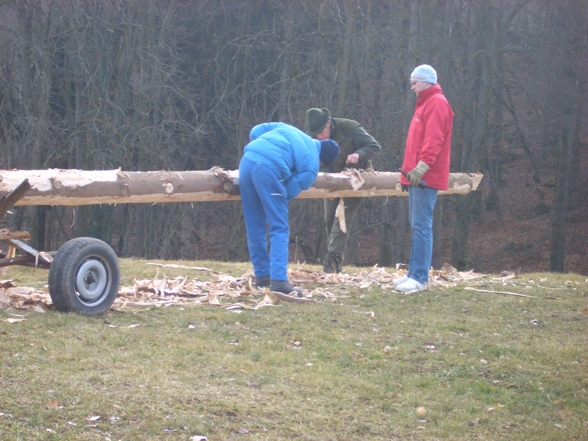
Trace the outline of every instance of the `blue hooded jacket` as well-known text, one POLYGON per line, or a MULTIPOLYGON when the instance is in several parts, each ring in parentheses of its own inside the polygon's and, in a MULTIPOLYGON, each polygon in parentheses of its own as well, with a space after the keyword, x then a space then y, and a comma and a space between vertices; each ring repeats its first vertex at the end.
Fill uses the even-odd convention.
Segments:
POLYGON ((250 143, 245 146, 243 156, 251 161, 260 163, 270 166, 277 167, 286 190, 288 200, 295 198, 300 192, 309 188, 316 180, 319 169, 319 156, 321 148, 320 141, 313 139, 297 128, 288 124, 279 122, 271 122, 257 125, 250 131, 250 143))

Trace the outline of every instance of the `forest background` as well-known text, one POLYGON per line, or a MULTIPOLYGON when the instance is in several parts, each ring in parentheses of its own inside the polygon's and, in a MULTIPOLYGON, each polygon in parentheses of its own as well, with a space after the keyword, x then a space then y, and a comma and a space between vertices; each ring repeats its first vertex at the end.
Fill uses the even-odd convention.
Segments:
MULTIPOLYGON (((455 112, 451 172, 480 172, 485 175, 481 189, 466 196, 441 196, 436 209, 434 266, 450 263, 457 268, 489 272, 508 270, 588 273, 588 148, 588 2, 572 0, 436 0, 291 0, 255 1, 219 0, 0 0, 0 169, 67 169, 100 170, 121 168, 126 171, 236 169, 251 128, 262 121, 284 121, 302 129, 307 108, 328 107, 334 116, 358 120, 380 143, 384 150, 374 163, 375 170, 396 171, 400 165, 415 98, 408 84, 413 67, 426 62, 437 68, 439 82, 455 112)), ((196 203, 98 205, 83 207, 18 207, 1 222, 10 229, 30 231, 34 248, 54 251, 72 237, 93 236, 108 242, 120 257, 242 261, 248 259, 240 202, 204 202, 196 203)), ((407 223, 407 197, 366 199, 353 226, 345 264, 390 266, 407 260, 410 242, 407 223)), ((325 253, 322 200, 294 200, 291 205, 291 260, 318 263, 325 253)))

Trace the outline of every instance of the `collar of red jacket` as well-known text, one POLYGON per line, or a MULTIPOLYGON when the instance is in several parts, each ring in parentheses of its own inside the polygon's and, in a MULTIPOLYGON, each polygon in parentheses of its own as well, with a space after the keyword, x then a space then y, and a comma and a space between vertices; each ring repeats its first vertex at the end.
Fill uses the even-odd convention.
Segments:
POLYGON ((442 89, 440 85, 439 84, 435 84, 433 85, 427 89, 419 93, 418 99, 420 100, 424 100, 433 95, 438 93, 442 93, 442 89))

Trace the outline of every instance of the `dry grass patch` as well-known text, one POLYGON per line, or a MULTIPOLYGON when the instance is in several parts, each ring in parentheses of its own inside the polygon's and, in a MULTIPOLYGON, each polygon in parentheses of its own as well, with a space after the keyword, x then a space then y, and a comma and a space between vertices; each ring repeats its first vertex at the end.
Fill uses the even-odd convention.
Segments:
MULTIPOLYGON (((534 274, 517 277, 477 279, 459 284, 435 285, 430 291, 406 296, 377 284, 366 287, 328 285, 334 296, 306 304, 285 304, 253 310, 206 306, 139 307, 91 319, 79 315, 0 308, 0 361, 3 367, 0 379, 0 431, 3 440, 195 440, 201 436, 213 440, 359 439, 380 440, 583 440, 588 430, 588 376, 586 351, 588 314, 588 284, 584 276, 534 274), (499 291, 524 294, 529 298, 495 293, 499 291), (466 286, 490 292, 465 290, 466 286)), ((123 279, 155 277, 157 269, 140 260, 121 260, 123 279)), ((249 270, 250 265, 207 262, 176 263, 199 266, 237 277, 249 270)), ((43 284, 46 272, 11 267, 9 277, 18 278, 20 285, 43 284)), ((166 277, 185 276, 214 281, 218 274, 165 267, 166 277)), ((326 288, 318 283, 305 290, 326 288)))

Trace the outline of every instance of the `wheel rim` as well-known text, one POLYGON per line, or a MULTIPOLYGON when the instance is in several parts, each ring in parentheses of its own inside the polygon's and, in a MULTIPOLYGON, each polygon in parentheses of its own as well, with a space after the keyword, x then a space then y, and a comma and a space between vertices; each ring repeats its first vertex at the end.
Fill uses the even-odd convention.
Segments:
POLYGON ((99 303, 101 299, 108 294, 110 284, 109 273, 108 269, 104 262, 93 257, 82 262, 76 273, 75 290, 81 302, 87 305, 99 303))

